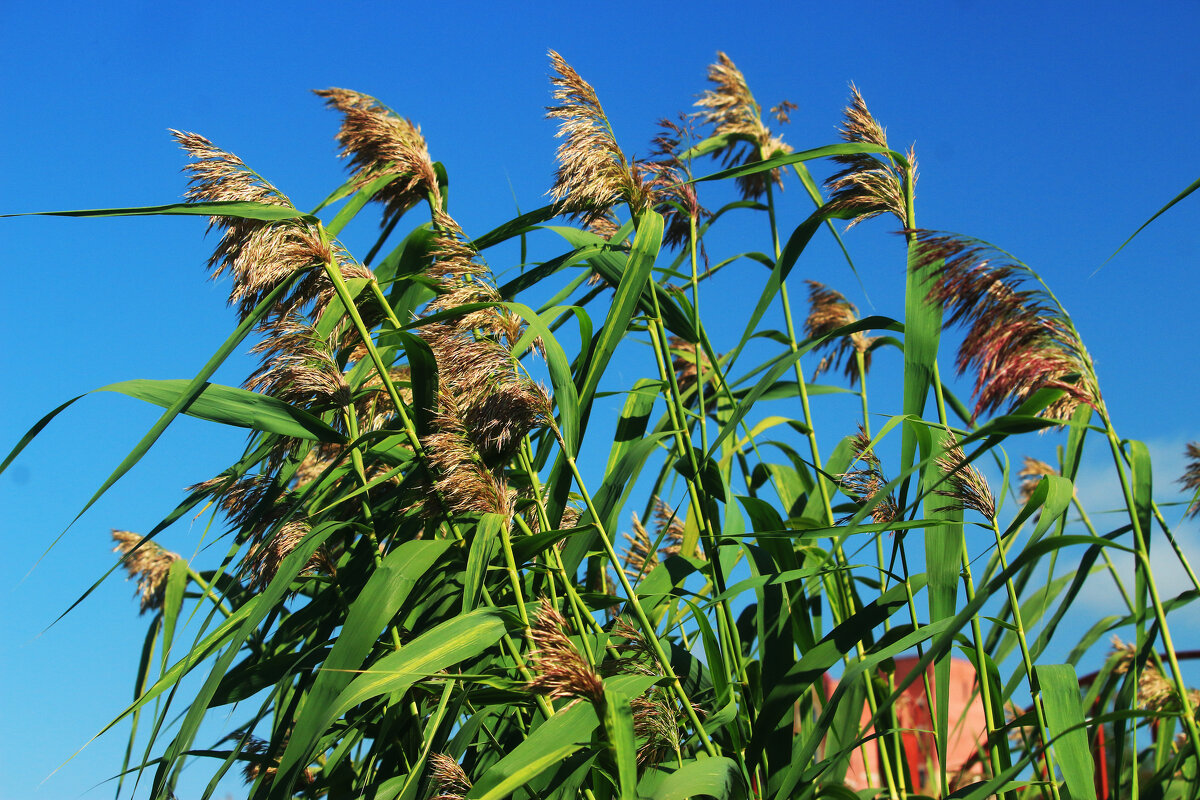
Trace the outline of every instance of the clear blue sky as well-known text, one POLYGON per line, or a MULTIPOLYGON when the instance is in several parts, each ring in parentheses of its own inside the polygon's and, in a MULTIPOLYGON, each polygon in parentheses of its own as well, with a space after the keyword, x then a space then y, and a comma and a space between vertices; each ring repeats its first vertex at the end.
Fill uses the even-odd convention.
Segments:
MULTIPOLYGON (((418 123, 452 178, 452 209, 469 232, 479 233, 512 216, 514 196, 524 210, 541 205, 554 168, 545 50, 555 48, 596 88, 624 145, 643 154, 655 120, 689 108, 718 49, 732 56, 765 106, 786 98, 800 105, 784 135, 799 148, 831 143, 850 80, 856 82, 896 147, 915 141, 921 167, 917 212, 920 224, 992 239, 1039 270, 1071 311, 1096 360, 1108 404, 1123 435, 1150 442, 1162 497, 1172 499, 1184 441, 1200 439, 1195 413, 1200 195, 1179 204, 1094 277, 1088 277, 1132 230, 1200 174, 1199 3, 1157 3, 1132 11, 1127 3, 886 3, 492 4, 288 3, 78 3, 8 4, 0 49, 1 212, 162 204, 181 197, 183 158, 165 129, 195 130, 239 155, 305 207, 314 205, 343 179, 332 140, 337 121, 307 90, 335 85, 371 93, 418 123)), ((42 633, 110 564, 108 528, 147 529, 173 507, 183 486, 209 477, 235 458, 243 437, 186 420, 44 557, 45 550, 157 415, 129 399, 102 394, 86 399, 52 425, 0 480, 9 567, 0 586, 1 683, 0 798, 76 798, 117 770, 124 746, 123 728, 93 744, 49 780, 41 782, 127 704, 146 622, 138 618, 132 585, 114 577, 58 624, 42 633)), ((206 281, 204 221, 178 218, 94 220, 0 219, 8 264, 2 300, 3 450, 57 403, 101 385, 133 377, 187 378, 204 362, 232 326, 223 287, 206 281)), ((848 236, 878 313, 900 316, 901 264, 881 225, 848 236)), ((831 283, 870 310, 842 262, 819 254, 796 272, 831 283)), ((164 534, 164 544, 190 556, 214 540, 201 519, 164 534)), ((217 377, 238 384, 250 366, 242 358, 217 377)), ((1091 469, 1103 505, 1102 468, 1091 469)))

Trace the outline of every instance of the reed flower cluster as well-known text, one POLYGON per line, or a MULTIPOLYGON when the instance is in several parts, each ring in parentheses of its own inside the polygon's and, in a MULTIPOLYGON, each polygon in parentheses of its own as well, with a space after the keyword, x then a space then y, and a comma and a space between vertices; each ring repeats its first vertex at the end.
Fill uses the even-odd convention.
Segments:
MULTIPOLYGON (((714 157, 720 158, 726 166, 748 164, 791 153, 794 149, 764 124, 760 107, 750 90, 747 81, 730 57, 723 52, 717 52, 717 61, 708 67, 708 79, 713 86, 705 92, 695 104, 700 110, 697 114, 702 122, 712 127, 713 136, 725 137, 725 142, 713 152, 714 157)), ((770 184, 783 187, 782 168, 776 168, 769 171, 739 177, 736 182, 744 199, 755 200, 765 195, 770 184)), ((795 108, 794 104, 785 101, 776 107, 783 114, 779 118, 781 122, 787 122, 787 111, 795 108)))
POLYGON ((113 550, 124 555, 124 565, 129 577, 137 579, 141 613, 161 609, 163 604, 168 574, 171 566, 180 556, 135 533, 113 529, 111 533, 112 539, 116 544, 113 550))
POLYGON ((955 363, 960 373, 975 369, 976 416, 1008 406, 1011 410, 1041 388, 1061 389, 1063 395, 1040 413, 1048 419, 1066 421, 1081 403, 1100 409, 1101 401, 1087 352, 1073 324, 1058 303, 1045 290, 1025 288, 1031 277, 1028 268, 982 241, 953 234, 922 230, 913 232, 920 246, 921 267, 937 271, 937 279, 929 297, 946 308, 945 327, 960 325, 967 329, 955 363))
MULTIPOLYGON (((840 293, 816 281, 808 280, 810 312, 805 321, 805 331, 807 336, 814 339, 825 336, 840 328, 858 321, 858 309, 840 293)), ((837 339, 828 340, 820 346, 827 351, 813 372, 813 381, 827 369, 836 368, 845 360, 844 373, 852 384, 860 381, 858 358, 853 354, 861 354, 864 372, 869 371, 871 360, 871 347, 876 340, 859 331, 837 339)))
MULTIPOLYGON (((911 188, 906 189, 906 183, 915 186, 917 163, 914 149, 910 147, 906 155, 907 167, 899 164, 888 154, 859 153, 834 156, 833 160, 845 167, 825 181, 831 195, 826 208, 849 220, 848 228, 885 213, 891 214, 907 228, 909 216, 907 210, 911 188)), ((851 100, 843 113, 844 117, 839 133, 846 143, 871 145, 885 150, 889 148, 886 131, 870 112, 857 87, 851 83, 851 100)))

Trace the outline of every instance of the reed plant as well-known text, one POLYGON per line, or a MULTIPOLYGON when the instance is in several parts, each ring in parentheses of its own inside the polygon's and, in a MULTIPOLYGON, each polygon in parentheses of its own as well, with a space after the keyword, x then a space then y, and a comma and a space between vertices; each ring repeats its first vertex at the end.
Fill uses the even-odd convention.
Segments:
MULTIPOLYGON (((1066 308, 1028 265, 988 242, 917 225, 917 154, 896 148, 853 86, 836 143, 798 148, 779 133, 796 106, 784 101, 765 113, 732 59, 720 53, 694 111, 666 122, 642 159, 619 140, 592 85, 553 52, 549 118, 558 125, 558 168, 545 206, 474 232, 456 222, 447 171, 415 124, 374 98, 341 88, 316 92, 335 116, 349 178, 310 212, 242 160, 196 133, 175 132, 191 179, 184 203, 70 215, 205 215, 219 236, 208 270, 228 286, 237 328, 195 377, 105 387, 163 407, 163 415, 95 495, 117 482, 180 414, 250 430, 247 446, 220 475, 203 477, 152 531, 112 535, 151 622, 132 701, 110 724, 133 722, 116 794, 171 798, 185 764, 206 772, 204 798, 240 772, 247 796, 465 800, 889 797, 1197 798, 1197 694, 1186 683, 1172 626, 1200 591, 1166 510, 1155 504, 1149 448, 1122 437, 1105 404, 1096 368, 1066 308), (862 314, 838 289, 802 278, 811 242, 831 236, 852 280, 855 226, 876 216, 889 222, 897 281, 874 292, 902 299, 900 319, 862 314), (1073 489, 1086 454, 1097 448, 1115 466, 1123 513, 1098 526, 1073 489), (160 545, 175 520, 206 512, 227 546, 214 564, 193 563, 160 545), (1163 597, 1149 559, 1152 543, 1183 563, 1193 588, 1163 597), (1128 613, 1099 619, 1078 605, 1085 582, 1112 582, 1128 613), (261 363, 241 388, 210 383, 216 369, 246 341, 261 363), (730 269, 759 296, 739 310, 705 289, 730 269), (347 224, 376 212, 382 227, 360 254, 341 240, 347 224), (1058 442, 1058 463, 1021 458, 1043 434, 1058 442), (805 214, 783 213, 784 188, 812 201, 805 214), (962 400, 942 372, 952 359, 972 395, 962 400), (894 385, 869 380, 880 361, 893 363, 894 385), (1100 670, 1078 674, 1089 652, 1100 670)), ((1192 446, 1186 488, 1200 488, 1200 450, 1192 446)), ((61 407, 17 443, 8 464, 61 407)))

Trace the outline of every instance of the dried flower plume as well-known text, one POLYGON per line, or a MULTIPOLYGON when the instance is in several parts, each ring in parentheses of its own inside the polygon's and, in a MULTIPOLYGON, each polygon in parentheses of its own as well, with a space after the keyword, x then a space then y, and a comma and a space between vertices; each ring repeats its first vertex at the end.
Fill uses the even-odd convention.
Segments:
POLYGON ((638 166, 627 159, 614 138, 605 114, 594 89, 556 51, 549 51, 554 73, 551 77, 556 105, 547 108, 547 118, 559 121, 557 136, 563 140, 557 151, 558 169, 550 195, 557 201, 561 212, 578 215, 588 222, 601 216, 617 202, 626 201, 636 212, 648 206, 649 198, 638 166))
POLYGON ((458 762, 447 754, 441 753, 430 753, 428 760, 428 765, 431 788, 433 792, 431 800, 462 800, 472 787, 472 783, 466 773, 458 762))
POLYGON ((1034 491, 1044 476, 1058 475, 1059 471, 1049 464, 1026 455, 1022 469, 1017 473, 1020 479, 1019 498, 1022 504, 1028 503, 1034 491))
MULTIPOLYGON (((850 221, 847 228, 884 213, 891 213, 906 227, 907 221, 905 189, 905 170, 886 155, 861 153, 835 156, 832 160, 846 167, 826 180, 826 186, 831 194, 828 207, 850 221)), ((871 114, 856 86, 851 84, 851 101, 844 111, 844 120, 839 132, 845 142, 888 148, 886 131, 871 114)), ((911 148, 906 154, 914 185, 916 178, 916 164, 915 153, 911 148)))
POLYGON ((668 339, 672 358, 672 367, 681 396, 688 405, 698 405, 700 392, 696 390, 703 374, 703 383, 706 388, 715 383, 715 368, 705 352, 695 344, 678 337, 673 336, 668 339))
POLYGON ((357 187, 361 187, 385 176, 395 176, 371 198, 385 205, 381 223, 385 227, 423 199, 430 198, 437 208, 442 208, 441 191, 426 142, 416 124, 399 116, 370 96, 345 89, 332 88, 315 92, 327 105, 343 114, 343 121, 336 138, 342 149, 341 156, 347 159, 357 187))
POLYGON ((973 368, 977 371, 974 392, 976 399, 975 416, 1007 406, 1014 408, 1040 388, 1061 388, 1065 395, 1040 413, 1047 418, 1065 422, 1081 403, 1101 409, 1100 393, 1093 380, 1088 353, 1065 312, 1053 297, 1041 288, 1025 289, 1025 282, 1034 278, 1028 267, 986 243, 957 235, 918 229, 914 234, 921 247, 919 268, 936 268, 939 274, 929 297, 946 308, 945 326, 961 325, 967 330, 956 361, 959 374, 973 368))
POLYGON ((604 693, 602 679, 583 658, 565 634, 566 620, 548 601, 543 600, 530 631, 530 636, 535 649, 531 657, 535 677, 528 685, 530 691, 553 698, 581 698, 596 702, 602 701, 604 693))
POLYGON ((955 441, 952 435, 947 440, 948 450, 935 461, 939 470, 946 478, 941 488, 934 488, 933 494, 949 498, 953 501, 950 508, 973 509, 989 519, 994 519, 996 514, 996 501, 985 478, 974 466, 966 463, 966 458, 961 448, 955 441))
MULTIPOLYGON (((308 271, 272 309, 272 316, 281 317, 311 304, 321 309, 332 295, 332 288, 323 269, 313 269, 328 264, 337 264, 345 278, 369 277, 370 272, 352 261, 343 251, 324 240, 317 225, 298 218, 269 221, 213 216, 210 225, 222 231, 221 239, 208 263, 214 278, 229 272, 232 278, 230 303, 236 306, 243 320, 270 293, 299 270, 308 271)), ((190 175, 191 186, 185 196, 190 202, 253 202, 295 210, 286 196, 251 170, 236 156, 218 148, 203 136, 172 130, 181 147, 195 160, 184 168, 190 175)))
MULTIPOLYGON (((858 309, 840 293, 816 281, 808 280, 810 312, 805 322, 805 330, 808 337, 813 338, 824 336, 837 329, 858 321, 858 309)), ((813 380, 826 369, 838 367, 845 359, 844 373, 850 380, 852 385, 859 380, 858 360, 852 353, 863 353, 863 370, 869 370, 871 358, 871 346, 876 340, 859 331, 835 340, 828 340, 821 347, 827 351, 814 373, 813 380)))
POLYGON ((152 541, 146 540, 139 534, 113 529, 111 535, 116 545, 113 550, 125 556, 124 563, 129 578, 137 578, 140 601, 140 613, 162 608, 167 578, 171 564, 181 557, 176 553, 169 551, 152 541))
MULTIPOLYGON (((705 91, 695 105, 701 109, 698 114, 703 122, 712 125, 714 135, 730 137, 728 143, 713 153, 727 166, 757 162, 793 152, 792 148, 779 137, 773 134, 762 121, 761 109, 750 91, 745 77, 725 53, 718 52, 717 61, 708 67, 708 79, 715 87, 705 91)), ((766 193, 769 182, 782 186, 782 170, 777 168, 770 171, 739 177, 737 182, 743 198, 753 200, 766 193)), ((795 104, 785 101, 772 110, 781 123, 787 122, 787 112, 796 108, 795 104)))
POLYGON ((871 447, 870 439, 861 426, 851 442, 854 458, 851 463, 860 462, 864 465, 859 468, 837 476, 838 482, 845 494, 855 500, 861 507, 870 505, 872 522, 879 524, 885 524, 900 518, 900 509, 893 495, 881 493, 888 482, 882 470, 881 463, 871 447))
MULTIPOLYGON (((663 216, 665 224, 663 242, 667 247, 682 247, 693 237, 693 232, 711 213, 699 203, 695 184, 690 182, 692 176, 689 165, 681 156, 684 145, 697 139, 687 116, 681 114, 678 122, 663 118, 658 123, 659 133, 653 140, 650 160, 642 163, 653 176, 649 183, 652 201, 663 216)), ((699 243, 701 256, 707 260, 702 239, 699 243)))

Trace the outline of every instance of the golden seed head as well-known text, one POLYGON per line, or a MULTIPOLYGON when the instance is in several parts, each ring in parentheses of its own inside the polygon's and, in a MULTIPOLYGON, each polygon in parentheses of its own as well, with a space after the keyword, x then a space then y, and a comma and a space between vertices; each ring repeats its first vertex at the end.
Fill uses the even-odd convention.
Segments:
POLYGON ((472 783, 460 764, 454 759, 445 753, 431 753, 428 758, 429 777, 433 794, 431 800, 462 800, 472 787, 472 783))
POLYGON ((628 543, 622 556, 622 571, 635 583, 639 581, 657 565, 658 557, 648 533, 635 512, 632 517, 633 536, 625 532, 621 535, 628 543))
POLYGON ((124 557, 124 564, 129 578, 137 578, 140 601, 140 613, 161 609, 163 604, 167 577, 172 563, 180 558, 178 554, 171 552, 135 533, 113 529, 110 534, 116 544, 112 551, 121 553, 124 557))
MULTIPOLYGON (((849 220, 847 228, 884 213, 891 213, 905 226, 907 218, 904 185, 905 178, 904 169, 887 156, 863 153, 836 156, 832 159, 846 168, 826 180, 826 186, 831 195, 828 207, 849 220)), ((872 145, 883 148, 888 147, 885 130, 871 114, 856 86, 851 84, 851 101, 844 111, 844 120, 839 132, 845 142, 872 145)), ((910 149, 908 155, 915 185, 915 153, 910 149)))
POLYGON ((649 197, 635 170, 616 142, 595 91, 556 51, 549 51, 554 73, 551 77, 556 105, 547 108, 547 117, 560 121, 557 136, 563 140, 557 151, 558 169, 550 194, 558 203, 561 212, 580 216, 585 222, 602 215, 619 201, 628 202, 637 212, 647 206, 649 197))
POLYGON ((370 96, 349 90, 335 88, 315 91, 328 105, 343 114, 343 121, 336 138, 342 149, 340 156, 348 159, 357 186, 361 187, 383 177, 393 178, 371 198, 386 205, 381 224, 385 227, 423 199, 431 197, 436 208, 441 209, 441 190, 428 148, 418 126, 399 116, 370 96))
MULTIPOLYGON (((760 107, 750 91, 745 77, 725 53, 718 52, 717 61, 708 67, 708 79, 715 87, 705 91, 695 105, 701 109, 698 114, 702 122, 713 125, 713 135, 730 137, 728 143, 713 154, 727 166, 750 163, 793 152, 792 148, 767 128, 762 120, 760 107)), ((778 168, 770 171, 739 177, 737 182, 743 197, 749 200, 757 199, 765 193, 770 182, 782 187, 782 170, 778 168)))

